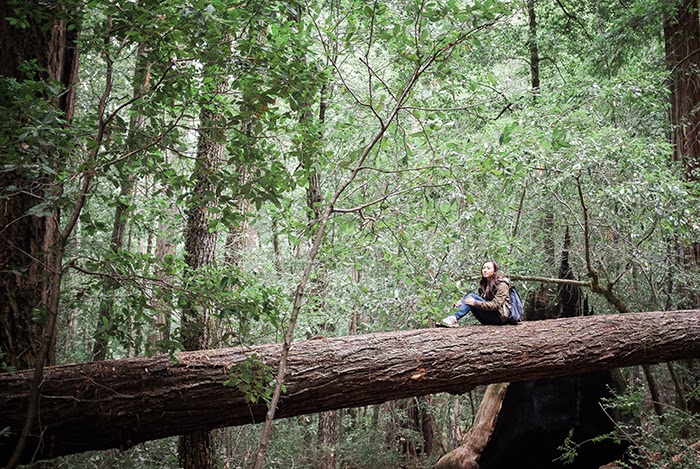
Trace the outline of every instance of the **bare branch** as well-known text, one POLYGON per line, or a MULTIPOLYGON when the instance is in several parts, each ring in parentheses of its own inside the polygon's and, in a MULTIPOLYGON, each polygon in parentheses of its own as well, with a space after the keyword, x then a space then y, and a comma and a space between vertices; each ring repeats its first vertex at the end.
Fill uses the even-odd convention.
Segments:
POLYGON ((334 208, 333 211, 335 213, 352 213, 361 211, 367 208, 380 203, 389 199, 405 193, 412 192, 415 190, 426 188, 443 187, 450 184, 426 184, 424 185, 414 186, 406 189, 395 191, 385 195, 365 204, 351 208, 344 209, 342 208, 334 208))
POLYGON ((580 179, 578 176, 576 179, 579 198, 583 214, 584 239, 586 266, 587 266, 588 274, 591 279, 590 287, 593 292, 600 294, 621 313, 630 313, 629 309, 619 297, 613 293, 612 289, 615 284, 608 283, 605 287, 601 285, 598 270, 591 264, 590 245, 589 220, 588 215, 588 208, 585 202, 581 185, 580 179))

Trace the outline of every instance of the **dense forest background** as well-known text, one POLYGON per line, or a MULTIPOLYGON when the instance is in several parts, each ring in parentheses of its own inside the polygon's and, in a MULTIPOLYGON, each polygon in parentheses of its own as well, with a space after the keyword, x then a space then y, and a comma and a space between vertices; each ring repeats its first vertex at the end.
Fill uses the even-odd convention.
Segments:
MULTIPOLYGON (((570 265, 569 277, 584 282, 581 310, 596 315, 697 308, 699 303, 700 31, 697 0, 364 1, 102 0, 28 2, 0 1, 1 164, 0 169, 0 363, 7 370, 137 356, 348 335, 432 327, 462 294, 473 289, 483 260, 495 259, 529 302, 557 284, 541 280, 559 277, 563 252, 570 265)), ((483 389, 458 396, 444 394, 282 420, 272 430, 265 467, 428 467, 457 443, 472 423, 483 389)), ((660 467, 700 437, 699 408, 681 404, 700 400, 696 362, 625 370, 629 391, 607 404, 637 417, 611 437, 629 441, 632 460, 643 467, 660 467)), ((197 467, 195 453, 205 445, 217 467, 250 467, 257 452, 262 426, 247 426, 146 443, 129 450, 72 455, 49 463, 59 467, 197 467)), ((256 399, 273 399, 273 387, 242 375, 233 383, 256 399)), ((575 449, 562 444, 562 458, 575 456, 575 449)))

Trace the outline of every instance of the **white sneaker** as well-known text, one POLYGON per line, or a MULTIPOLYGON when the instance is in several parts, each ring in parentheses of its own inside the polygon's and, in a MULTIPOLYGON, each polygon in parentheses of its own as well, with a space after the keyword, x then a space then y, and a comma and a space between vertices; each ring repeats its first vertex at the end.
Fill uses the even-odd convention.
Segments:
POLYGON ((452 315, 441 320, 440 325, 444 327, 448 327, 452 328, 454 327, 458 327, 458 322, 456 317, 452 315))

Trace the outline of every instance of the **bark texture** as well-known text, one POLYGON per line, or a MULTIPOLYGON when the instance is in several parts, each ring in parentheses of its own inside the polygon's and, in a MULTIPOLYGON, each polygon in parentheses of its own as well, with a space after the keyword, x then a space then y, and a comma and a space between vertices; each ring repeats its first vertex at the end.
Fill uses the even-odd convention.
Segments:
POLYGON ((700 47, 700 19, 697 0, 682 0, 674 4, 675 9, 667 14, 664 19, 664 32, 667 66, 670 72, 671 107, 669 113, 670 122, 673 127, 671 139, 674 150, 674 160, 682 162, 685 166, 690 180, 697 181, 700 177, 700 113, 698 107, 700 103, 700 47))
MULTIPOLYGON (((214 265, 218 235, 217 231, 208 229, 213 218, 208 210, 217 204, 216 195, 208 199, 208 194, 216 194, 216 183, 213 177, 224 156, 225 151, 224 138, 225 133, 222 127, 222 115, 218 109, 212 108, 216 103, 216 99, 226 94, 228 87, 223 79, 217 85, 200 112, 201 121, 199 130, 198 151, 193 178, 196 182, 190 199, 185 240, 185 262, 187 266, 187 275, 195 276, 198 270, 214 265)), ((208 347, 211 341, 211 312, 208 306, 200 304, 195 295, 191 295, 185 300, 182 312, 181 329, 182 342, 185 350, 191 351, 204 349, 208 347)), ((208 431, 194 431, 181 434, 178 445, 178 459, 183 469, 208 469, 214 467, 211 433, 208 431)))
MULTIPOLYGON (((57 207, 49 211, 49 216, 28 215, 40 202, 54 199, 57 189, 48 170, 31 176, 19 170, 0 172, 0 352, 5 354, 4 360, 10 366, 20 369, 32 367, 37 362, 42 338, 43 324, 35 318, 37 312, 46 313, 52 295, 58 295, 58 285, 52 285, 52 267, 56 264, 59 211, 57 207)), ((0 76, 22 81, 26 79, 20 65, 34 59, 37 65, 46 71, 34 78, 39 81, 56 80, 67 90, 59 96, 38 95, 35 99, 50 101, 68 123, 72 117, 75 92, 72 85, 77 77, 78 58, 76 46, 77 28, 69 28, 59 8, 49 8, 39 2, 36 18, 30 18, 26 28, 15 28, 4 18, 15 16, 13 2, 0 0, 0 76)), ((22 154, 24 167, 35 163, 40 168, 43 164, 43 158, 61 165, 61 155, 43 155, 39 159, 25 154, 24 150, 1 148, 0 161, 11 163, 22 154)), ((5 118, 22 122, 26 115, 5 116, 5 118)), ((48 362, 54 362, 53 341, 48 352, 48 362)))
MULTIPOLYGON (((581 317, 526 323, 516 326, 470 326, 453 329, 428 329, 313 340, 292 344, 285 375, 286 392, 281 398, 275 417, 281 418, 442 392, 464 393, 478 385, 572 375, 607 369, 700 356, 700 310, 581 317)), ((33 428, 34 445, 42 434, 42 444, 36 452, 40 459, 89 450, 132 446, 143 441, 227 426, 263 421, 267 410, 264 404, 249 405, 238 390, 222 385, 232 367, 254 353, 265 358, 272 367, 277 365, 281 344, 239 349, 223 349, 179 353, 175 364, 165 356, 117 360, 46 368, 42 390, 40 427, 33 428)), ((0 427, 10 427, 13 435, 22 424, 32 373, 28 371, 0 375, 0 427)), ((5 461, 14 444, 14 436, 0 439, 0 464, 5 461)), ((29 460, 35 447, 27 447, 24 459, 29 460)))
POLYGON ((529 22, 529 38, 530 60, 531 87, 535 96, 539 94, 540 88, 539 57, 537 31, 537 18, 535 8, 535 0, 527 0, 527 6, 529 22))

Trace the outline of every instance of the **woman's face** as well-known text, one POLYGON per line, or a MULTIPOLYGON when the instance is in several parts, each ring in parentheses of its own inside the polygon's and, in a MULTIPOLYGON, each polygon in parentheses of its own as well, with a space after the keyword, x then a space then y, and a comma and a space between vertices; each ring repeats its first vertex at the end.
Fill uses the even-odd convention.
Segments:
POLYGON ((494 272, 494 266, 492 262, 486 262, 482 265, 481 274, 482 272, 482 277, 486 279, 490 279, 493 276, 494 272))

